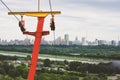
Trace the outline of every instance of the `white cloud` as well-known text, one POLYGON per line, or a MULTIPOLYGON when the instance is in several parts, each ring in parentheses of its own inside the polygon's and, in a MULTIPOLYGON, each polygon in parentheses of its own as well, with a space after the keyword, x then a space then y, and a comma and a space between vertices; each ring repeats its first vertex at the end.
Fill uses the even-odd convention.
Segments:
MULTIPOLYGON (((120 24, 119 22, 120 20, 120 12, 118 7, 120 2, 119 0, 56 0, 52 0, 52 5, 54 10, 61 10, 62 12, 62 14, 55 17, 56 23, 56 35, 58 36, 62 36, 66 33, 70 34, 71 35, 70 39, 72 39, 77 36, 84 36, 87 34, 88 38, 92 38, 90 37, 96 38, 111 39, 114 37, 119 35, 120 33, 119 31, 120 27, 119 28, 120 24), (104 38, 103 36, 104 34, 104 38)), ((0 10, 2 10, 0 14, 0 30, 2 30, 2 32, 0 32, 0 38, 4 38, 4 36, 8 37, 9 39, 16 38, 24 38, 20 32, 19 30, 18 23, 13 16, 8 16, 7 13, 7 9, 4 7, 0 5, 0 10), (8 30, 6 29, 10 29, 8 31, 10 34, 6 36, 7 32, 3 33, 8 30), (12 28, 10 27, 8 27, 8 25, 12 26, 12 28), (11 38, 10 36, 11 35, 11 38)), ((9 7, 10 7, 12 11, 37 11, 37 1, 33 0, 29 1, 30 0, 4 0, 9 7)), ((36 23, 36 18, 28 17, 25 16, 26 22, 26 26, 28 30, 33 31, 34 31, 37 24, 36 23)), ((49 10, 49 6, 48 1, 41 0, 41 8, 45 10, 49 10)), ((50 16, 48 16, 45 21, 45 26, 44 30, 49 30, 49 20, 50 16)), ((52 35, 50 35, 45 38, 49 39, 51 39, 52 35)))

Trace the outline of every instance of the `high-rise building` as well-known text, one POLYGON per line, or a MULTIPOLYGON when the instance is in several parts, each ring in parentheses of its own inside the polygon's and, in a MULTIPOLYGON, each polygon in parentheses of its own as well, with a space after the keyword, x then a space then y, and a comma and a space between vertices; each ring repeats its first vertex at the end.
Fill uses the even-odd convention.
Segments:
POLYGON ((69 36, 70 35, 66 34, 65 33, 64 38, 66 45, 69 45, 69 36))
POLYGON ((98 39, 95 39, 95 45, 98 45, 98 39))
POLYGON ((42 38, 41 43, 43 45, 48 45, 48 41, 45 40, 45 38, 42 38))
POLYGON ((116 41, 114 40, 112 40, 111 43, 112 46, 116 46, 116 41))
POLYGON ((1 43, 1 38, 0 40, 0 45, 1 43))
POLYGON ((78 38, 77 36, 73 42, 73 45, 80 45, 80 40, 79 42, 78 38))
POLYGON ((81 40, 82 45, 88 45, 85 37, 82 37, 82 42, 81 40))
POLYGON ((118 46, 120 46, 120 41, 118 41, 118 46))
POLYGON ((106 40, 98 40, 98 45, 104 45, 105 41, 106 40))

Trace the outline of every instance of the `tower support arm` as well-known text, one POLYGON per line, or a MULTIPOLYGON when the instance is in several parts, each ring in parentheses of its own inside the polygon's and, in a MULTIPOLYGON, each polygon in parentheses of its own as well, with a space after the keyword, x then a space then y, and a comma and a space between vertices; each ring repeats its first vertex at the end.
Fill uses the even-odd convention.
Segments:
POLYGON ((32 55, 31 64, 28 76, 28 80, 34 80, 34 78, 36 71, 36 67, 38 59, 38 55, 40 50, 40 46, 42 35, 43 26, 44 22, 44 17, 40 18, 41 17, 38 17, 38 21, 36 33, 40 33, 38 34, 37 35, 35 38, 33 50, 32 55))
POLYGON ((51 11, 53 12, 49 11, 42 11, 40 12, 8 12, 8 15, 23 15, 36 17, 45 17, 50 14, 56 15, 57 14, 61 14, 61 12, 59 11, 51 11))

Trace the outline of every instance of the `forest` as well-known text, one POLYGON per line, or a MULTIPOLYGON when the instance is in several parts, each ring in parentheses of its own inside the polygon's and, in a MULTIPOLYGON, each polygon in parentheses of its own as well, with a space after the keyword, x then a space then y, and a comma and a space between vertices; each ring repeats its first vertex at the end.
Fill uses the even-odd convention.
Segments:
MULTIPOLYGON (((106 63, 93 64, 77 62, 77 61, 68 62, 67 60, 63 61, 52 61, 48 59, 44 59, 46 60, 39 60, 38 62, 44 64, 37 64, 37 68, 41 68, 40 70, 36 70, 37 74, 36 72, 35 80, 107 80, 108 75, 109 76, 113 76, 117 74, 120 74, 120 68, 110 66, 110 63, 104 64, 106 63)), ((68 56, 84 58, 84 57, 90 59, 90 58, 99 59, 108 59, 119 60, 120 58, 120 47, 118 46, 104 46, 106 45, 98 46, 75 46, 77 45, 72 46, 68 46, 58 45, 60 46, 54 45, 41 45, 41 54, 57 55, 60 56, 68 56)), ((22 57, 14 56, 8 56, 0 55, 0 80, 2 79, 7 80, 27 80, 27 76, 30 64, 28 65, 26 65, 22 63, 16 66, 10 63, 9 61, 15 61, 20 60, 18 59, 22 57)), ((16 52, 27 53, 31 54, 33 46, 34 45, 26 45, 28 46, 22 45, 0 45, 0 51, 16 52)), ((27 57, 24 57, 24 61, 28 61, 31 59, 29 54, 27 57)), ((119 77, 118 80, 120 79, 119 77)))
MULTIPOLYGON (((36 66, 41 68, 41 70, 36 70, 37 74, 36 72, 35 80, 107 80, 107 76, 118 74, 120 73, 120 69, 116 68, 101 64, 98 65, 85 63, 77 62, 71 62, 63 61, 65 62, 60 61, 54 62, 56 61, 51 61, 48 59, 44 59, 46 60, 39 60, 39 62, 43 62, 43 65, 39 64, 36 66), (52 67, 55 65, 57 65, 57 67, 52 67), (56 68, 58 69, 53 69, 56 68), (65 70, 60 70, 63 69, 65 70), (83 79, 80 79, 81 78, 83 79)), ((6 58, 10 60, 6 62, 4 59, 4 61, 0 61, 0 80, 2 79, 7 80, 27 80, 27 76, 29 68, 30 67, 22 63, 16 66, 12 64, 9 64, 9 61, 15 59, 13 56, 13 58, 9 56, 5 56, 3 57, 8 57, 6 58)))
MULTIPOLYGON (((97 58, 110 59, 114 59, 119 60, 120 58, 120 46, 109 46, 105 45, 97 46, 75 46, 77 45, 70 46, 58 45, 60 46, 54 45, 41 45, 40 53, 42 54, 57 55, 69 56, 76 57, 84 57, 91 58, 95 58, 99 59, 97 58)), ((28 46, 22 45, 0 45, 0 51, 11 51, 20 52, 31 53, 32 51, 33 45, 26 45, 28 46)))

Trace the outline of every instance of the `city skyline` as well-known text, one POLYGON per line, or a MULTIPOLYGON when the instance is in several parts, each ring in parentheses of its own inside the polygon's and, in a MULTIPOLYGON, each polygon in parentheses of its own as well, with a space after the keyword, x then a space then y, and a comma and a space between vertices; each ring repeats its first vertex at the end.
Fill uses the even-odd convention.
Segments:
MULTIPOLYGON (((77 35, 73 37, 71 38, 73 39, 70 39, 71 35, 67 34, 65 34, 61 36, 55 36, 55 39, 60 38, 66 40, 73 41, 77 39, 78 40, 82 40, 82 38, 84 38, 88 40, 89 41, 94 41, 96 39, 101 40, 110 41, 115 40, 116 41, 120 41, 120 37, 116 37, 116 39, 106 39, 94 38, 90 39, 86 37, 88 36, 77 36, 77 35), (67 39, 66 37, 67 35, 67 39)), ((4 40, 8 41, 15 40, 22 40, 29 39, 33 40, 35 39, 27 36, 29 35, 23 35, 26 37, 22 38, 17 38, 9 39, 5 39, 1 37, 0 36, 0 40, 4 40)), ((53 34, 51 39, 49 39, 45 36, 42 37, 42 39, 44 39, 48 41, 54 41, 54 37, 53 34)))
MULTIPOLYGON (((89 45, 93 46, 100 45, 109 45, 116 46, 120 46, 120 40, 116 41, 117 40, 108 40, 110 41, 99 39, 94 39, 94 41, 89 41, 91 40, 86 39, 86 37, 80 37, 82 38, 75 37, 75 39, 73 41, 69 40, 69 36, 70 35, 66 34, 65 33, 64 38, 60 37, 60 36, 56 38, 54 38, 56 39, 51 41, 44 39, 46 38, 42 38, 41 43, 41 45, 85 45, 85 46, 89 45)), ((33 45, 34 44, 34 40, 29 38, 24 38, 26 39, 22 40, 17 39, 8 41, 9 40, 4 40, 0 38, 0 45, 33 45)))
MULTIPOLYGON (((60 0, 54 1, 52 0, 53 11, 54 10, 59 10, 63 13, 60 15, 55 16, 56 32, 56 37, 63 36, 66 34, 66 33, 70 35, 69 39, 72 40, 77 36, 84 36, 88 38, 86 39, 92 40, 96 39, 94 38, 105 40, 119 40, 120 34, 120 30, 119 32, 120 26, 120 4, 119 6, 120 2, 119 0, 60 0)), ((8 10, 0 3, 0 26, 0 37, 3 39, 11 40, 12 39, 25 39, 26 37, 26 36, 22 34, 19 28, 18 23, 13 16, 10 16, 7 14, 8 10)), ((26 0, 22 0, 18 1, 14 0, 3 0, 12 11, 37 11, 37 1, 31 0, 32 1, 26 0), (24 3, 26 5, 21 5, 24 3)), ((26 22, 26 29, 30 31, 35 31, 37 20, 37 19, 32 17, 24 16, 24 18, 26 22)), ((49 8, 48 1, 43 1, 41 0, 41 10, 49 10, 49 8)), ((45 21, 44 28, 44 30, 50 30, 49 26, 50 20, 49 22, 50 16, 48 16, 45 21)), ((45 36, 45 39, 49 40, 53 40, 53 36, 51 31, 50 34, 51 35, 45 36)), ((28 36, 29 38, 34 39, 34 37, 28 36)), ((16 16, 19 17, 20 19, 20 16, 16 16)))

